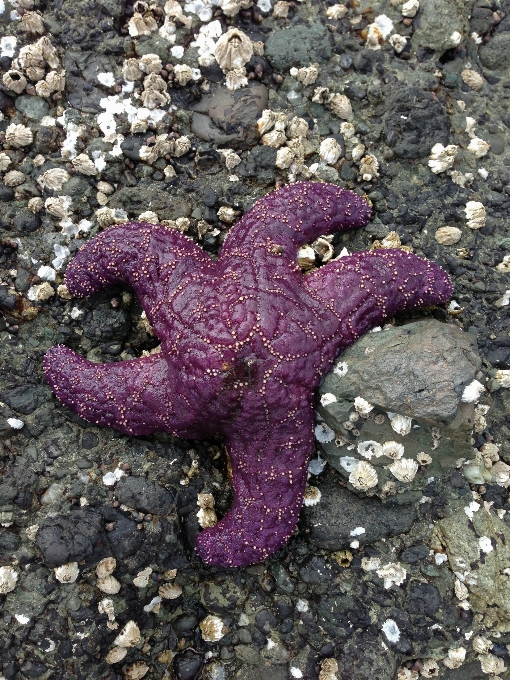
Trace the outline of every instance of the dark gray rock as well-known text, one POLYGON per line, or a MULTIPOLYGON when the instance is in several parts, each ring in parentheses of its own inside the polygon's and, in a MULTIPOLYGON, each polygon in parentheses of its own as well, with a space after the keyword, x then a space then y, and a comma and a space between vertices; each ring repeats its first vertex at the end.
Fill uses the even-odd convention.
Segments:
POLYGON ((130 322, 129 317, 125 310, 120 308, 112 309, 110 305, 100 305, 89 314, 84 321, 83 326, 85 337, 97 342, 104 342, 110 340, 120 340, 129 332, 130 322))
POLYGON ((8 202, 13 200, 14 198, 14 189, 11 187, 9 187, 2 183, 0 183, 0 202, 8 202))
POLYGON ((95 559, 99 560, 102 556, 106 543, 103 528, 103 519, 99 511, 90 508, 77 510, 68 516, 55 516, 45 519, 40 525, 36 537, 36 545, 42 553, 45 563, 50 567, 57 567, 72 561, 80 562, 84 560, 90 563, 95 559))
POLYGON ((180 217, 188 217, 192 211, 192 206, 190 202, 181 197, 177 196, 171 192, 162 191, 152 186, 138 186, 134 187, 125 187, 115 192, 108 203, 108 207, 124 209, 130 214, 139 214, 147 209, 148 206, 157 213, 160 219, 169 219, 174 220, 180 217))
POLYGON ((175 503, 173 494, 163 486, 142 476, 132 476, 122 478, 118 483, 115 490, 117 499, 123 504, 129 507, 148 513, 160 515, 167 515, 175 509, 175 503))
POLYGON ((446 110, 438 101, 434 100, 432 93, 425 92, 413 87, 405 87, 397 90, 388 103, 388 108, 385 118, 384 136, 386 142, 399 157, 406 158, 422 158, 428 155, 433 145, 439 142, 447 146, 450 141, 450 119, 446 110))
POLYGON ((257 122, 263 110, 267 108, 268 102, 268 89, 260 83, 250 83, 249 87, 234 91, 229 90, 225 87, 220 87, 209 97, 203 99, 194 109, 191 126, 192 132, 205 141, 214 142, 221 145, 228 144, 237 149, 247 149, 253 146, 259 138, 257 122))
POLYGON ((18 492, 15 486, 7 482, 5 482, 0 484, 0 505, 4 505, 9 503, 17 496, 18 492))
POLYGON ((334 551, 348 548, 353 538, 349 532, 358 527, 363 527, 366 532, 355 537, 361 545, 367 545, 377 540, 409 532, 415 519, 415 510, 413 505, 392 505, 373 498, 360 498, 339 485, 328 483, 319 486, 322 496, 320 501, 316 506, 305 507, 303 513, 306 524, 310 531, 309 540, 320 548, 334 551))
POLYGON ((316 23, 310 25, 300 24, 287 29, 272 32, 265 44, 264 56, 274 69, 281 72, 288 71, 292 66, 301 67, 308 66, 313 62, 323 63, 331 58, 333 46, 333 38, 324 25, 316 23))
POLYGON ((506 31, 496 34, 485 44, 481 46, 479 50, 480 60, 483 66, 492 70, 504 70, 510 68, 510 32, 506 31))
POLYGON ((380 680, 395 680, 399 664, 394 652, 386 646, 382 646, 380 640, 374 638, 368 634, 359 634, 354 637, 350 636, 342 646, 341 655, 337 658, 338 664, 337 680, 372 680, 376 678, 380 680))
POLYGON ((8 389, 0 393, 0 400, 8 404, 11 408, 20 413, 26 415, 30 414, 47 401, 51 400, 51 390, 46 386, 25 385, 8 389))
POLYGON ((19 211, 13 221, 13 227, 17 230, 24 232, 32 232, 38 229, 41 225, 41 220, 39 216, 34 214, 28 209, 24 209, 19 211))
POLYGON ((323 409, 325 417, 341 424, 347 416, 349 404, 356 396, 361 396, 370 403, 384 410, 423 420, 430 423, 446 424, 454 421, 464 387, 472 381, 481 365, 475 337, 453 325, 442 324, 432 318, 379 332, 367 334, 341 355, 336 363, 347 363, 347 374, 341 377, 333 369, 325 378, 318 394, 332 393, 338 399, 323 409))
POLYGON ((25 95, 21 95, 16 98, 15 105, 16 109, 30 119, 40 121, 45 116, 49 115, 49 105, 47 101, 37 96, 25 95))
POLYGON ((428 0, 420 5, 420 11, 419 18, 412 42, 414 46, 422 46, 436 51, 441 54, 454 46, 451 36, 456 31, 465 36, 468 31, 468 15, 464 0, 428 0))

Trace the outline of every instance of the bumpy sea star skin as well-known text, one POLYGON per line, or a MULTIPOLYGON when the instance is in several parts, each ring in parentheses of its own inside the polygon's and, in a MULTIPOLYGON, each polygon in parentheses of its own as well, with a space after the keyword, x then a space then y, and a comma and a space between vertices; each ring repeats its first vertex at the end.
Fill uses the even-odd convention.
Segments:
POLYGON ((206 563, 224 566, 249 565, 263 560, 285 543, 295 528, 303 498, 309 458, 313 448, 313 393, 340 350, 353 343, 362 334, 397 311, 445 302, 452 292, 447 274, 437 265, 400 250, 375 250, 341 258, 304 277, 296 262, 297 248, 322 234, 366 225, 371 211, 364 198, 333 185, 306 182, 290 185, 259 200, 231 231, 216 262, 180 232, 160 226, 132 223, 110 228, 85 244, 67 268, 66 283, 72 295, 85 296, 117 281, 132 285, 161 343, 161 353, 145 358, 110 364, 93 364, 62 345, 49 349, 44 361, 46 377, 59 399, 89 421, 135 435, 164 430, 183 437, 197 438, 215 434, 223 435, 231 458, 235 497, 232 508, 217 525, 199 534, 196 551, 206 563))

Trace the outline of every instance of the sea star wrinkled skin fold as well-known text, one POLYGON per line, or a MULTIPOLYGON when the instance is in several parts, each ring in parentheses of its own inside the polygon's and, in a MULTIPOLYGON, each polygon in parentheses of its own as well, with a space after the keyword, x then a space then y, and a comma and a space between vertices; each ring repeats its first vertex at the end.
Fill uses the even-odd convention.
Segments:
POLYGON ((85 244, 67 267, 66 284, 73 296, 87 296, 112 283, 127 283, 135 290, 161 344, 161 353, 133 360, 106 364, 92 363, 61 344, 50 349, 44 359, 45 375, 58 399, 88 421, 136 436, 162 430, 187 439, 222 434, 231 460, 234 493, 232 509, 214 526, 199 533, 196 550, 205 563, 227 567, 259 563, 280 548, 294 532, 302 504, 309 459, 313 450, 314 392, 339 352, 367 331, 399 311, 446 302, 452 290, 448 275, 436 264, 401 250, 380 249, 339 258, 304 277, 297 263, 297 249, 323 234, 364 226, 372 213, 366 200, 354 193, 326 183, 301 182, 287 186, 260 199, 231 230, 216 262, 189 238, 172 229, 153 224, 129 223, 109 228, 85 244))

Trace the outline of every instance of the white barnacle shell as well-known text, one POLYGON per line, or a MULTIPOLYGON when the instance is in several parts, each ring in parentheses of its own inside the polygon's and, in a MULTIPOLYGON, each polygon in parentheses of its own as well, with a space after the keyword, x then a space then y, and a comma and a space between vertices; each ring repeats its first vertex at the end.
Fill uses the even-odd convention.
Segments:
POLYGON ((197 503, 199 507, 199 511, 197 513, 198 522, 202 528, 208 528, 216 525, 218 521, 214 507, 215 502, 212 494, 208 493, 199 493, 197 497, 197 503))
POLYGON ((491 481, 492 481, 499 485, 506 486, 510 478, 510 466, 502 461, 498 461, 490 467, 490 471, 491 481))
POLYGON ((411 430, 412 420, 410 417, 399 414, 394 414, 390 419, 390 423, 393 430, 398 434, 402 436, 408 435, 411 430))
POLYGON ((330 237, 320 237, 313 242, 312 246, 314 250, 319 256, 322 262, 326 263, 326 262, 330 261, 334 253, 334 249, 330 241, 330 237))
MULTIPOLYGON (((509 273, 510 271, 510 255, 505 255, 503 258, 502 262, 495 267, 496 270, 503 273, 509 273)), ((0 165, 1 163, 1 158, 0 160, 0 165)))
POLYGON ((318 64, 313 64, 307 67, 303 67, 299 69, 295 68, 291 68, 290 71, 291 76, 296 77, 294 78, 306 86, 315 83, 318 76, 319 72, 318 64))
POLYGON ((121 587, 120 583, 115 577, 110 574, 108 574, 97 579, 96 585, 100 591, 109 595, 116 595, 119 591, 121 587))
POLYGON ((338 402, 336 396, 331 393, 326 393, 321 396, 320 402, 323 407, 325 407, 332 403, 338 402))
POLYGON ((140 680, 145 677, 148 672, 149 672, 150 668, 145 662, 141 661, 137 661, 124 669, 124 676, 125 680, 140 680))
POLYGON ((159 597, 163 599, 167 599, 171 600, 176 599, 183 593, 181 585, 168 583, 160 586, 158 592, 159 597))
POLYGON ((48 85, 52 90, 57 91, 64 91, 66 82, 65 77, 66 71, 62 69, 63 70, 58 71, 54 70, 49 72, 46 77, 45 80, 48 85))
POLYGON ((135 58, 130 58, 125 60, 124 59, 122 70, 123 76, 125 80, 130 82, 142 79, 143 72, 140 66, 140 60, 135 58))
POLYGON ((24 183, 26 179, 26 175, 22 172, 17 170, 11 170, 5 174, 3 180, 5 185, 11 187, 15 187, 20 185, 24 183))
POLYGON ((499 658, 492 654, 486 653, 488 654, 480 655, 478 658, 480 662, 482 672, 492 675, 503 673, 506 669, 503 658, 499 658))
POLYGON ((148 74, 153 73, 159 74, 162 69, 162 63, 161 58, 156 54, 150 53, 142 56, 139 61, 139 67, 143 72, 148 74))
POLYGON ((433 461, 432 457, 424 452, 419 452, 416 456, 417 462, 418 460, 419 465, 423 466, 428 465, 433 461))
POLYGON ((185 86, 189 81, 193 79, 193 73, 192 69, 189 65, 185 64, 178 64, 174 66, 174 74, 177 81, 181 86, 185 86))
POLYGON ((467 222, 467 226, 472 229, 478 229, 484 226, 486 221, 486 211, 484 206, 481 202, 475 201, 468 201, 466 204, 465 210, 467 222))
POLYGON ((45 33, 45 28, 41 14, 37 11, 25 11, 22 17, 22 24, 25 30, 29 31, 31 33, 41 35, 45 33))
POLYGON ((97 174, 97 169, 94 163, 87 154, 83 153, 77 156, 71 161, 75 169, 82 174, 92 176, 97 174))
POLYGON ((306 245, 299 248, 297 256, 298 265, 299 265, 301 269, 306 270, 310 269, 315 266, 315 260, 316 254, 313 248, 309 245, 306 245))
POLYGON ((359 396, 355 398, 354 403, 355 410, 361 415, 367 415, 373 410, 374 406, 364 399, 359 396))
POLYGON ((331 6, 326 9, 326 17, 331 20, 339 20, 343 18, 348 12, 348 8, 343 4, 336 4, 331 6))
POLYGON ((495 377, 500 386, 504 388, 510 388, 510 370, 503 370, 503 369, 497 371, 495 377))
POLYGON ((410 483, 414 478, 418 469, 418 464, 415 460, 407 458, 400 458, 387 467, 393 475, 400 481, 406 483, 410 483))
POLYGON ((476 158, 480 158, 486 155, 489 150, 491 145, 480 138, 474 136, 471 140, 467 148, 470 152, 474 154, 476 158))
POLYGON ((473 638, 472 642, 473 650, 479 654, 487 654, 494 644, 486 637, 477 635, 473 638))
POLYGON ((189 151, 191 147, 191 140, 187 136, 183 135, 174 141, 173 148, 170 154, 175 157, 179 157, 183 155, 189 151))
POLYGON ((394 585, 401 585, 405 581, 407 574, 406 569, 397 563, 389 563, 376 571, 377 575, 384 580, 384 588, 387 589, 394 585))
POLYGON ((315 430, 315 438, 321 443, 327 443, 333 441, 335 437, 334 431, 324 422, 321 422, 316 425, 315 430))
POLYGON ((462 232, 459 228, 455 227, 445 226, 437 229, 435 233, 435 238, 437 242, 443 245, 452 245, 456 243, 460 240, 462 236, 462 232))
POLYGON ((460 600, 464 600, 468 598, 469 594, 468 587, 457 578, 455 582, 454 588, 456 597, 460 600))
POLYGON ((443 172, 449 169, 453 166, 457 153, 458 147, 455 145, 449 145, 445 147, 440 143, 436 143, 432 148, 430 154, 428 164, 432 172, 436 174, 443 172))
POLYGON ((301 137, 305 137, 307 134, 309 129, 307 121, 305 119, 295 116, 290 121, 287 126, 286 131, 286 135, 288 139, 297 139, 301 137))
POLYGON ((287 18, 290 6, 286 0, 278 0, 275 5, 273 9, 273 17, 278 18, 283 18, 283 19, 287 18))
POLYGON ((295 155, 293 151, 288 147, 282 147, 277 150, 277 154, 275 164, 279 169, 285 169, 289 168, 295 159, 295 155))
POLYGON ((220 5, 223 12, 226 16, 231 17, 236 16, 242 8, 242 0, 221 0, 220 5))
POLYGON ((66 218, 69 214, 69 209, 72 203, 72 199, 68 196, 61 196, 57 197, 49 197, 45 202, 45 208, 48 213, 62 220, 66 218))
POLYGON ((33 134, 31 129, 21 124, 13 124, 8 125, 5 135, 6 143, 16 148, 20 148, 31 144, 33 140, 33 134))
POLYGON ((105 613, 108 617, 109 621, 114 621, 115 617, 114 604, 112 600, 108 598, 105 598, 98 603, 98 609, 99 613, 105 613))
POLYGON ((27 206, 29 210, 35 214, 36 214, 41 211, 44 206, 44 202, 42 198, 40 197, 34 197, 28 201, 28 205, 27 206))
POLYGON ((218 616, 208 615, 199 624, 201 630, 202 640, 210 642, 215 642, 219 640, 224 636, 226 632, 224 628, 222 620, 218 616))
POLYGON ((477 380, 473 380, 470 384, 465 387, 460 401, 471 403, 477 401, 482 393, 485 389, 483 385, 477 380))
POLYGON ((226 87, 230 90, 237 90, 248 85, 248 79, 246 74, 246 70, 243 66, 242 68, 232 70, 227 72, 226 77, 226 87))
POLYGON ((169 97, 167 93, 163 91, 159 91, 155 89, 149 88, 143 91, 140 96, 144 107, 148 108, 149 110, 153 110, 160 107, 164 106, 169 102, 169 97))
POLYGON ((253 54, 253 47, 252 42, 248 36, 237 28, 231 28, 223 35, 218 40, 215 47, 214 55, 221 69, 225 71, 242 68, 251 58, 253 54))
POLYGON ((406 37, 398 34, 394 34, 389 38, 389 42, 395 51, 395 52, 400 53, 403 51, 408 41, 406 37))
POLYGON ((378 476, 374 467, 369 463, 365 461, 359 461, 356 465, 349 476, 349 481, 354 488, 364 491, 376 486, 378 482, 378 476))
POLYGON ((3 84, 7 89, 19 94, 21 94, 24 90, 28 82, 22 72, 16 69, 12 69, 3 74, 2 80, 3 84))
POLYGON ((361 160, 359 168, 361 174, 364 181, 369 181, 378 175, 379 162, 375 156, 371 154, 368 154, 361 160))
POLYGON ((383 448, 378 442, 370 440, 366 440, 368 441, 359 442, 357 448, 358 453, 370 461, 372 457, 380 457, 383 453, 383 448))
POLYGON ((9 566, 2 566, 0 569, 0 594, 7 594, 15 589, 18 578, 18 574, 15 569, 9 566))
POLYGON ((97 564, 96 569, 96 574, 99 578, 103 578, 112 574, 116 567, 116 559, 110 556, 103 559, 97 564))
POLYGON ((2 152, 0 152, 0 172, 5 172, 11 163, 12 162, 10 158, 6 153, 2 152))
POLYGON ((127 654, 127 648, 121 647, 115 647, 106 655, 105 660, 107 664, 113 664, 118 663, 124 659, 127 654))
POLYGON ((360 160, 365 152, 366 148, 364 144, 355 137, 353 137, 351 141, 350 152, 350 156, 353 161, 356 162, 360 160))
POLYGON ((141 570, 133 580, 133 584, 138 588, 143 588, 148 586, 152 572, 153 571, 151 567, 146 567, 145 569, 141 570))
POLYGON ((422 667, 420 670, 420 675, 425 678, 431 678, 439 676, 439 666, 436 660, 432 659, 424 659, 422 663, 422 667))
POLYGON ((128 26, 129 36, 136 37, 144 35, 150 35, 151 32, 157 30, 158 26, 154 18, 150 12, 145 12, 143 15, 139 12, 135 12, 128 22, 128 26))
POLYGON ((274 148, 278 148, 285 144, 286 139, 284 131, 274 129, 267 133, 262 136, 262 144, 270 146, 274 148))
POLYGON ((153 211, 145 211, 138 216, 138 221, 141 222, 152 224, 158 224, 159 222, 159 218, 157 214, 153 211))
POLYGON ((342 94, 336 93, 337 94, 330 95, 327 100, 332 112, 337 116, 342 119, 349 121, 353 116, 352 106, 350 101, 347 96, 342 94))
POLYGON ((404 446, 396 441, 386 441, 382 446, 382 455, 392 459, 397 460, 403 457, 404 451, 404 446))
POLYGON ((331 165, 335 164, 342 154, 342 148, 334 138, 326 138, 321 142, 319 150, 319 155, 327 164, 331 165))
POLYGON ((320 490, 316 487, 310 485, 306 485, 303 500, 303 504, 308 507, 316 505, 320 502, 321 494, 320 490))
POLYGON ((60 191, 64 183, 71 179, 69 174, 64 168, 51 168, 45 172, 38 178, 38 182, 43 188, 47 188, 54 191, 60 191))
POLYGON ((457 648, 448 650, 448 655, 443 661, 444 665, 451 669, 459 668, 463 663, 465 659, 466 653, 466 649, 462 647, 457 648))
POLYGON ((56 579, 62 583, 73 583, 77 580, 79 573, 79 568, 77 562, 71 562, 54 569, 56 579))
POLYGON ((471 69, 466 69, 461 72, 461 77, 464 82, 470 87, 474 90, 479 91, 483 86, 483 77, 477 72, 471 69))
POLYGON ((415 16, 419 10, 420 4, 418 0, 407 0, 402 6, 402 16, 411 18, 415 16))
POLYGON ((119 634, 114 641, 114 644, 119 647, 128 648, 137 645, 141 640, 141 636, 139 628, 137 624, 133 620, 127 621, 127 623, 119 634))
POLYGON ((236 216, 233 208, 226 206, 221 206, 217 212, 218 218, 223 222, 230 224, 234 222, 236 216))
POLYGON ((263 135, 267 132, 273 128, 276 121, 276 116, 275 112, 269 109, 265 109, 262 113, 260 118, 257 120, 257 124, 258 130, 260 135, 263 135))

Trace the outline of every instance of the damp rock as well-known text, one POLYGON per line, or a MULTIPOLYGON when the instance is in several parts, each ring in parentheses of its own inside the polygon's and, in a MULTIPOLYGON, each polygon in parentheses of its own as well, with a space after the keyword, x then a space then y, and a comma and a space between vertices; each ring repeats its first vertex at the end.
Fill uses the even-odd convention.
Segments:
POLYGON ((416 516, 414 506, 407 504, 402 505, 392 504, 373 498, 360 498, 338 484, 326 483, 319 486, 321 494, 321 502, 314 506, 304 508, 303 513, 306 525, 309 530, 309 539, 312 544, 322 549, 336 551, 349 548, 354 536, 360 545, 368 545, 382 538, 386 538, 410 531, 416 516))
POLYGON ((158 483, 141 476, 122 477, 115 488, 116 498, 124 505, 138 510, 147 513, 159 515, 166 515, 172 512, 175 508, 175 500, 173 494, 167 489, 158 483))
POLYGON ((489 70, 504 71, 510 67, 510 32, 507 30, 494 34, 487 43, 481 46, 479 51, 481 63, 489 70))
POLYGON ((57 567, 72 562, 80 562, 85 559, 88 564, 101 556, 101 549, 105 543, 103 532, 102 517, 98 511, 91 509, 80 509, 67 516, 51 516, 41 522, 36 537, 36 545, 41 552, 46 564, 51 567, 57 567))
POLYGON ((439 142, 446 147, 450 141, 450 119, 446 110, 440 102, 436 101, 431 93, 425 92, 414 87, 399 87, 390 98, 384 124, 384 138, 389 147, 401 158, 422 158, 428 155, 432 147, 439 142))
POLYGON ((235 90, 220 87, 210 96, 203 97, 200 103, 194 106, 191 127, 193 133, 202 140, 223 145, 227 144, 236 149, 246 149, 252 147, 257 141, 259 137, 257 122, 268 103, 268 90, 263 84, 251 82, 248 87, 235 90))
POLYGON ((462 508, 436 523, 431 537, 431 548, 437 551, 446 551, 450 568, 469 590, 469 601, 474 612, 478 613, 481 624, 488 630, 493 627, 502 632, 510 632, 510 591, 508 587, 508 566, 510 558, 510 528, 490 508, 475 501, 466 502, 466 506, 462 508))
POLYGON ((366 334, 352 346, 342 353, 333 370, 326 376, 319 390, 320 396, 330 393, 336 396, 337 400, 323 409, 334 415, 337 410, 341 418, 346 414, 342 404, 359 396, 383 410, 424 420, 430 423, 452 423, 455 417, 464 388, 471 383, 481 364, 475 337, 454 326, 427 319, 402 326, 390 328, 382 332, 366 334), (347 364, 348 370, 341 378, 335 369, 338 364, 347 364))
POLYGON ((306 67, 315 62, 324 63, 331 58, 333 47, 332 34, 327 31, 326 27, 318 23, 314 23, 310 25, 300 24, 281 30, 272 32, 265 44, 264 55, 274 69, 280 72, 289 71, 291 67, 306 67))
POLYGON ((413 46, 422 46, 438 52, 438 56, 442 55, 445 51, 457 46, 460 40, 468 31, 468 16, 464 0, 428 0, 420 4, 420 18, 418 26, 413 35, 413 46))

